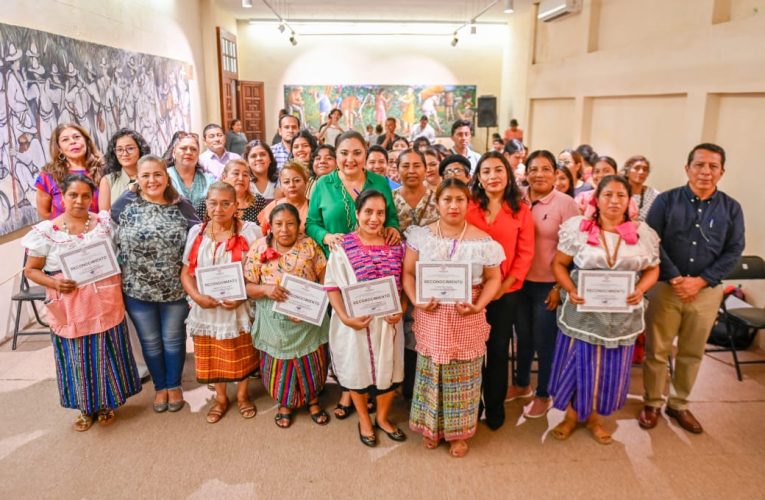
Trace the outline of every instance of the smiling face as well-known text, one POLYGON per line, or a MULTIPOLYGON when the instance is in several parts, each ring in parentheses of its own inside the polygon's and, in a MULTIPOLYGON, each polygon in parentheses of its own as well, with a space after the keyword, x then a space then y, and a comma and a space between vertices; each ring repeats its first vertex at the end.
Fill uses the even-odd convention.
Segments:
POLYGON ((247 157, 247 163, 252 173, 257 179, 267 175, 270 164, 270 157, 267 151, 263 146, 258 145, 251 148, 247 157))
POLYGON ((282 138, 283 144, 288 144, 297 134, 299 130, 299 123, 297 118, 293 116, 286 116, 281 119, 279 127, 279 133, 282 138))
POLYGON ((410 189, 416 189, 423 185, 425 178, 425 166, 420 155, 412 152, 409 152, 399 156, 398 163, 398 175, 404 185, 410 189))
POLYGON ((85 138, 80 131, 74 128, 65 128, 58 137, 57 145, 67 160, 72 161, 80 161, 87 155, 87 146, 85 138))
POLYGON ((178 141, 174 150, 175 165, 182 168, 191 169, 195 168, 198 162, 199 154, 199 147, 197 142, 192 136, 186 136, 178 141))
POLYGON ((225 136, 224 132, 221 128, 215 127, 207 130, 204 134, 204 140, 206 147, 214 152, 219 155, 224 152, 225 142, 225 136))
POLYGON ((406 141, 401 139, 397 139, 393 144, 391 149, 394 151, 404 151, 402 150, 408 149, 409 146, 408 146, 406 141))
POLYGON ((539 195, 543 195, 551 192, 554 187, 556 177, 554 168, 548 159, 541 156, 538 156, 532 160, 531 164, 527 167, 526 178, 533 193, 539 195))
POLYGON ((478 174, 481 185, 488 196, 503 194, 508 184, 508 173, 502 161, 497 158, 488 158, 481 163, 478 174))
POLYGON ((463 224, 467 211, 469 199, 468 195, 464 190, 454 187, 443 189, 437 201, 440 218, 446 223, 454 226, 463 224))
POLYGON ((299 232, 299 225, 293 214, 287 210, 281 210, 273 215, 270 222, 271 230, 275 240, 278 244, 285 247, 289 247, 293 246, 297 239, 299 232))
POLYGON ((608 220, 616 222, 624 220, 626 215, 629 203, 629 195, 627 189, 621 182, 616 181, 612 181, 605 185, 599 194, 597 200, 597 204, 601 217, 608 220))
POLYGON ((140 156, 140 149, 134 138, 128 135, 126 135, 117 139, 114 150, 117 159, 119 163, 123 168, 128 167, 134 167, 136 164, 140 156))
POLYGON ((604 161, 597 161, 593 167, 592 172, 592 184, 597 186, 604 177, 608 175, 614 175, 617 173, 613 166, 608 163, 604 161))
POLYGON ((209 219, 219 225, 226 225, 231 222, 237 209, 236 197, 231 191, 222 189, 210 189, 206 199, 206 206, 209 219))
POLYGON ((293 142, 291 151, 294 157, 295 158, 300 160, 307 165, 309 164, 311 153, 311 146, 307 139, 303 137, 297 137, 293 142))
POLYGON ((349 177, 354 177, 362 173, 366 162, 366 149, 364 144, 356 138, 351 137, 344 140, 338 145, 337 154, 337 161, 339 169, 343 174, 349 177))
POLYGON ((248 167, 238 162, 236 162, 227 167, 225 173, 221 178, 221 180, 233 186, 237 193, 237 197, 243 197, 249 189, 250 183, 250 173, 248 167))
POLYGON ((305 198, 306 189, 307 185, 305 179, 297 172, 291 168, 283 168, 280 174, 280 182, 282 190, 289 203, 301 205, 305 198))
POLYGON ((337 168, 337 163, 335 158, 328 149, 322 148, 318 152, 314 160, 313 167, 313 171, 317 178, 330 173, 337 168))
POLYGON ((437 156, 430 154, 426 154, 425 175, 426 180, 429 185, 434 186, 440 184, 441 178, 438 171, 439 163, 437 156))
POLYGON ((385 176, 387 172, 387 168, 388 166, 386 158, 384 154, 378 151, 373 151, 369 153, 366 164, 366 169, 378 174, 385 176))
POLYGON ((150 201, 158 202, 163 199, 164 192, 168 185, 169 181, 168 174, 162 164, 154 161, 145 161, 138 166, 137 175, 137 181, 141 191, 142 197, 150 201))
POLYGON ((65 213, 78 218, 86 218, 92 200, 93 194, 89 185, 83 182, 72 182, 67 188, 66 192, 63 193, 63 202, 65 213))
POLYGON ((685 167, 686 172, 691 190, 698 196, 703 198, 713 193, 724 172, 721 154, 703 149, 698 149, 694 153, 691 163, 685 167))
POLYGON ((357 218, 359 226, 359 232, 364 236, 371 237, 379 234, 385 223, 386 211, 386 203, 384 198, 378 196, 374 196, 367 199, 357 213, 357 218))
POLYGON ((557 169, 555 173, 555 189, 562 192, 566 193, 570 187, 570 183, 568 178, 562 170, 557 169))
POLYGON ((569 152, 561 152, 558 157, 558 161, 569 169, 576 180, 576 178, 578 173, 582 167, 581 163, 575 163, 575 162, 572 156, 569 152))

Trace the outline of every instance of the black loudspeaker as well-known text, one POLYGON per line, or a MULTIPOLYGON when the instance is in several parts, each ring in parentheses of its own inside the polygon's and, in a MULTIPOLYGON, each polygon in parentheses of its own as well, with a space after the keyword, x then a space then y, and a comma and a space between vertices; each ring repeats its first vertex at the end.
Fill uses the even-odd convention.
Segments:
POLYGON ((496 113, 497 100, 495 96, 479 96, 477 104, 477 127, 497 127, 497 111, 496 113))

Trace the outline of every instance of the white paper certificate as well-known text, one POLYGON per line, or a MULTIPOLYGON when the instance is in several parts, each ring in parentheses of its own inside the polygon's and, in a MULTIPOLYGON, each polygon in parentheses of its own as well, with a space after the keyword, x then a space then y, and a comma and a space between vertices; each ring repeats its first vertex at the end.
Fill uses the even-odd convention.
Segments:
POLYGON ((328 296, 321 284, 316 283, 297 277, 285 274, 280 286, 286 289, 289 293, 287 300, 280 302, 274 302, 273 311, 289 316, 294 317, 306 322, 319 326, 321 325, 325 317, 328 304, 328 296))
POLYGON ((584 299, 585 303, 577 306, 577 312, 605 312, 628 313, 632 311, 634 307, 626 303, 627 297, 634 291, 636 274, 630 271, 578 270, 578 295, 584 299))
POLYGON ((369 315, 375 317, 399 314, 402 310, 395 280, 391 275, 387 277, 363 282, 342 288, 341 291, 348 316, 352 318, 360 317, 369 315))
POLYGON ((78 286, 86 285, 121 273, 115 254, 110 243, 105 240, 100 240, 60 254, 63 275, 68 279, 76 281, 78 286))
POLYGON ((197 268, 195 272, 198 290, 201 294, 210 296, 217 300, 247 300, 246 292, 241 261, 231 263, 197 268))
POLYGON ((472 302, 471 264, 462 262, 440 261, 431 261, 429 262, 417 262, 416 269, 416 300, 418 304, 427 303, 432 297, 440 303, 451 304, 458 302, 472 302))

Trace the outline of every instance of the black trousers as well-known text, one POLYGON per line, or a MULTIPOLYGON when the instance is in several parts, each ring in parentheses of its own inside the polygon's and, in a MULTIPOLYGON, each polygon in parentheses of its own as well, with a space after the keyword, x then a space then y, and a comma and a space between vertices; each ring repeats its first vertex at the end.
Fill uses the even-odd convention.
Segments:
POLYGON ((508 293, 487 305, 487 320, 491 328, 487 345, 487 352, 482 374, 483 380, 482 404, 485 411, 487 425, 494 430, 500 428, 504 423, 505 417, 504 402, 508 386, 509 349, 512 336, 512 332, 519 296, 518 292, 508 293))

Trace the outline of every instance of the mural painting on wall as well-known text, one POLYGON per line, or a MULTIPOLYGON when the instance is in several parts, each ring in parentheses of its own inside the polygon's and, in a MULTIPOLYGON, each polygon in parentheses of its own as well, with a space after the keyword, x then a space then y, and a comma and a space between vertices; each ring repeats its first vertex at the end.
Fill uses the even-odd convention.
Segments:
POLYGON ((100 151, 105 153, 110 136, 123 126, 136 130, 147 140, 153 153, 162 154, 176 130, 188 130, 190 123, 189 65, 182 62, 81 41, 40 31, 0 23, 0 236, 37 221, 34 181, 39 171, 50 160, 49 141, 53 130, 59 123, 76 122, 88 130, 100 151))
POLYGON ((422 116, 428 116, 429 122, 439 136, 449 136, 452 122, 458 119, 474 120, 476 97, 476 85, 284 85, 285 108, 289 113, 299 117, 306 127, 315 132, 325 122, 330 111, 336 107, 344 112, 339 126, 346 130, 351 129, 362 131, 369 125, 383 124, 388 117, 396 117, 398 124, 397 133, 406 135, 422 116))

